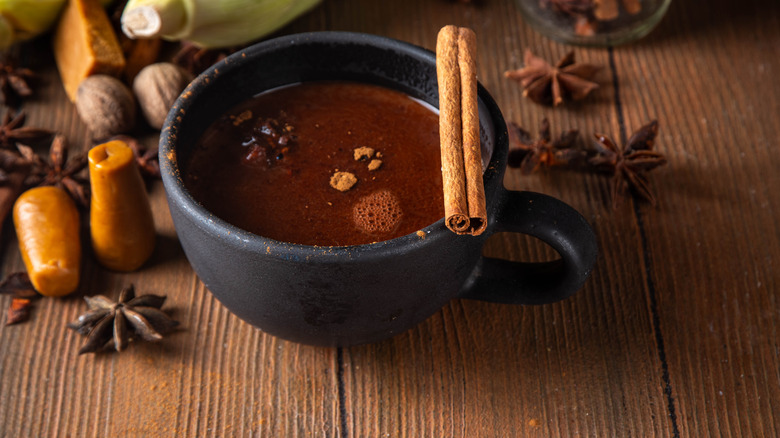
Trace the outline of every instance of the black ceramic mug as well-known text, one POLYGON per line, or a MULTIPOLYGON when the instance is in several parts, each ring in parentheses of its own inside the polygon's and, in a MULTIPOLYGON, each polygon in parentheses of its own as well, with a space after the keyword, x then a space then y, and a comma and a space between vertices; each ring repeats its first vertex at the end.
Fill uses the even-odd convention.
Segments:
POLYGON ((286 36, 263 42, 231 55, 196 78, 176 101, 163 128, 159 152, 162 176, 177 234, 191 265, 209 290, 234 314, 270 334, 306 344, 342 346, 378 341, 399 334, 427 318, 455 297, 504 303, 541 304, 560 300, 579 290, 590 273, 598 254, 593 230, 579 213, 559 200, 538 193, 507 191, 502 184, 508 152, 507 127, 497 106, 484 88, 479 87, 479 111, 485 168, 484 177, 489 226, 481 236, 458 236, 446 229, 442 219, 416 233, 377 243, 339 247, 319 247, 281 242, 255 235, 225 222, 202 207, 186 189, 182 174, 196 141, 213 121, 237 104, 265 90, 292 83, 316 80, 343 80, 365 82, 393 88, 438 107, 438 96, 434 54, 417 46, 379 36, 337 32, 322 32, 286 36), (554 248, 562 257, 554 262, 529 264, 482 257, 482 245, 491 234, 504 231, 523 233, 537 237, 554 248))

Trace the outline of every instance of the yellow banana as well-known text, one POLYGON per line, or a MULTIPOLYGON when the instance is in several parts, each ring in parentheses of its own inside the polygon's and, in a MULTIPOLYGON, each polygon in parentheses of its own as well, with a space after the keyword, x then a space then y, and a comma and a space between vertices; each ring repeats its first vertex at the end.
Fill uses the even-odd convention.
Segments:
POLYGON ((187 40, 205 48, 214 48, 246 44, 278 29, 318 4, 320 0, 129 0, 122 15, 122 31, 131 38, 144 38, 161 37, 168 40, 187 40))

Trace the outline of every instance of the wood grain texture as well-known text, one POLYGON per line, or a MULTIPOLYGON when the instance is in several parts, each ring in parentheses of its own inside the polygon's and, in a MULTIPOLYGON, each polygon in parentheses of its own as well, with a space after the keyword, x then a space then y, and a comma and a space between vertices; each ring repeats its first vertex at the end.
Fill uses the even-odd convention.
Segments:
MULTIPOLYGON (((158 239, 153 257, 139 271, 129 274, 110 272, 97 265, 90 253, 87 229, 82 230, 85 253, 81 285, 76 293, 63 299, 44 298, 35 302, 30 322, 0 329, 0 437, 67 437, 71 436, 124 437, 339 436, 335 351, 301 346, 267 336, 227 312, 200 283, 186 260, 177 239, 161 183, 154 182, 150 192, 158 239), (81 297, 100 293, 116 299, 120 288, 132 281, 139 293, 155 293, 169 296, 164 307, 182 326, 158 344, 132 343, 124 353, 77 356, 77 352, 84 339, 64 326, 87 309, 81 297)), ((63 91, 49 58, 42 56, 31 61, 40 69, 42 85, 35 99, 25 105, 29 126, 44 126, 64 132, 70 140, 72 154, 89 148, 93 143, 63 91)), ((10 220, 3 229, 2 274, 23 270, 10 220)), ((156 145, 156 134, 142 138, 148 146, 156 145)), ((5 310, 7 297, 2 295, 0 305, 5 310)), ((0 324, 5 324, 4 312, 0 324)))
POLYGON ((658 209, 640 209, 638 213, 657 306, 669 367, 670 382, 679 417, 681 436, 776 436, 780 431, 780 405, 772 402, 780 393, 778 318, 779 314, 777 260, 780 249, 780 229, 778 225, 780 151, 777 147, 780 136, 780 83, 775 76, 780 69, 780 5, 770 2, 674 2, 662 27, 635 50, 614 51, 628 133, 648 119, 658 117, 662 122, 659 148, 668 155, 671 165, 659 171, 653 181, 664 200, 658 209))
MULTIPOLYGON (((597 79, 601 86, 588 99, 554 109, 523 100, 518 84, 504 79, 503 71, 521 67, 525 47, 553 62, 572 48, 544 38, 527 27, 512 0, 488 0, 471 4, 444 0, 379 2, 328 0, 277 34, 317 30, 349 30, 384 35, 434 49, 437 31, 446 24, 470 27, 478 34, 478 77, 495 98, 506 117, 536 134, 541 118, 549 118, 554 134, 576 127, 585 135, 599 131, 621 138, 655 117, 661 124, 657 147, 670 161, 649 176, 660 203, 655 208, 628 198, 612 211, 608 178, 579 172, 547 171, 525 176, 510 168, 504 180, 508 189, 544 192, 577 208, 595 228, 601 253, 595 272, 580 293, 560 303, 532 308, 456 300, 411 331, 377 344, 341 349, 309 348, 273 338, 238 320, 217 302, 194 275, 178 244, 160 182, 150 188, 159 240, 153 259, 138 273, 120 274, 105 271, 86 256, 81 287, 71 298, 36 300, 30 322, 4 327, 8 296, 0 298, 0 437, 144 436, 486 437, 561 436, 777 436, 780 413, 779 291, 780 215, 780 118, 780 5, 770 0, 674 2, 659 28, 643 41, 616 49, 575 48, 577 60, 605 66, 597 79), (129 281, 141 292, 168 294, 166 306, 183 326, 158 344, 133 343, 124 353, 77 357, 82 338, 64 327, 86 308, 81 297, 99 292, 114 296, 129 281)), ((28 65, 43 72, 35 98, 25 104, 29 125, 63 130, 76 151, 91 146, 86 130, 59 85, 46 41, 38 41, 22 54, 28 65)), ((490 238, 484 254, 520 261, 543 261, 557 257, 549 247, 532 238, 502 232, 490 238)), ((23 269, 9 221, 0 234, 0 274, 23 269)), ((154 145, 154 134, 143 137, 154 145)))
MULTIPOLYGON (((455 302, 408 334, 379 345, 348 349, 344 354, 348 436, 446 436, 461 437, 524 436, 621 435, 640 430, 661 436, 671 436, 661 385, 661 374, 654 343, 642 278, 620 276, 620 272, 644 272, 637 246, 637 224, 630 209, 618 217, 611 217, 601 198, 593 199, 589 192, 599 193, 601 180, 590 175, 553 173, 521 177, 517 171, 509 171, 504 181, 508 188, 540 191, 556 196, 581 210, 595 226, 601 246, 620 249, 602 257, 593 280, 575 298, 550 306, 521 308, 466 301, 455 302), (608 281, 618 273, 618 282, 608 281)), ((503 70, 521 67, 523 49, 528 46, 546 58, 558 60, 568 49, 538 36, 524 25, 512 3, 492 2, 489 10, 444 2, 429 2, 430 28, 450 23, 473 28, 478 36, 481 81, 491 92, 508 118, 535 132, 542 117, 549 117, 556 134, 571 125, 593 133, 596 126, 618 131, 613 91, 607 86, 598 91, 594 99, 559 110, 538 106, 522 99, 519 87, 503 78, 503 70)), ((550 249, 528 239, 508 234, 490 240, 487 254, 517 260, 536 261, 550 258, 550 249)), ((608 54, 602 50, 578 50, 580 60, 608 66, 608 54)), ((413 43, 429 48, 435 46, 435 33, 413 43)), ((376 17, 389 14, 377 3, 376 17)), ((610 74, 605 67, 601 77, 609 82, 610 74)))

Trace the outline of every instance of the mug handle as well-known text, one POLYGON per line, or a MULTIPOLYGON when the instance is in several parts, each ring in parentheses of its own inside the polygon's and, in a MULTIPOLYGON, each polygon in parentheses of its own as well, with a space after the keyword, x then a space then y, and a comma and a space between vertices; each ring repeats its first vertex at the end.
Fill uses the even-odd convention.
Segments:
POLYGON ((593 230, 580 213, 565 203, 547 195, 524 191, 511 191, 501 188, 499 208, 491 234, 505 231, 527 234, 538 238, 549 245, 559 253, 561 258, 553 261, 540 263, 522 263, 482 256, 473 273, 461 291, 460 298, 511 304, 544 304, 562 300, 580 289, 591 272, 597 258, 598 247, 593 230))

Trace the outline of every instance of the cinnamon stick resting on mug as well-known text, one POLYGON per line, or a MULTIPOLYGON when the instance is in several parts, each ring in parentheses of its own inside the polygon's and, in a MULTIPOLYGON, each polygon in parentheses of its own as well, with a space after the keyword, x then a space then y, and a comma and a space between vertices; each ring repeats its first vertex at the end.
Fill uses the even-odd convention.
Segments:
POLYGON ((440 129, 441 153, 446 227, 458 234, 480 235, 487 227, 487 217, 482 172, 481 149, 479 130, 476 70, 476 37, 472 30, 449 25, 441 29, 437 37, 436 55, 437 75, 439 91, 440 129))

